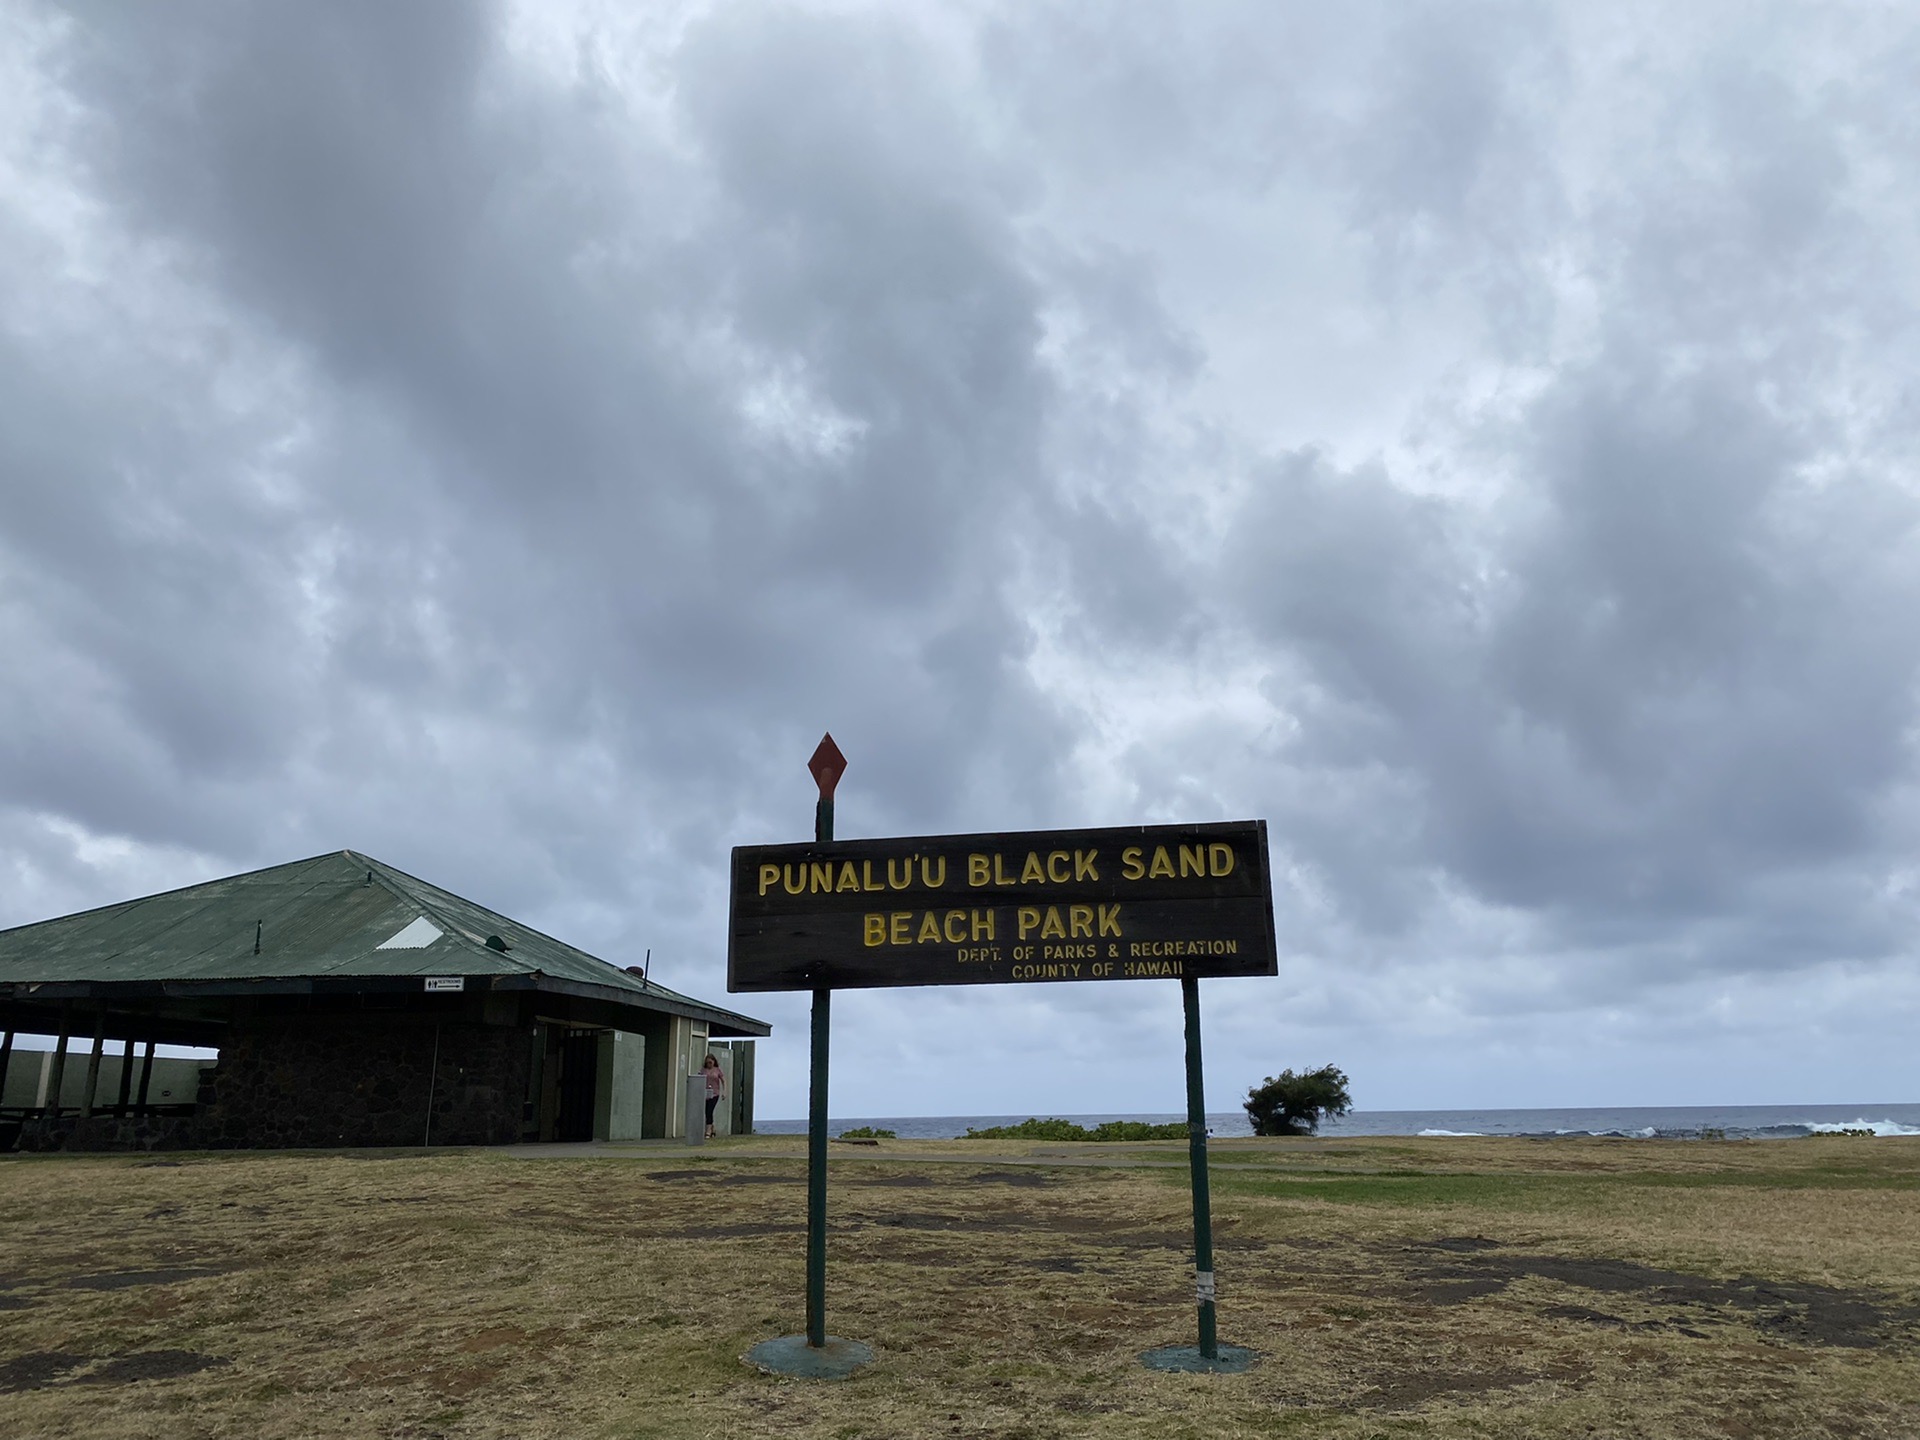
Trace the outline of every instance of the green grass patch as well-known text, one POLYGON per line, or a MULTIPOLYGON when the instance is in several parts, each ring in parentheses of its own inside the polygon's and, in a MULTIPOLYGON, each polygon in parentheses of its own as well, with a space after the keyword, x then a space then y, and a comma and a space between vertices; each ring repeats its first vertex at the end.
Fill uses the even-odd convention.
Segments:
POLYGON ((1877 1172, 1854 1169, 1810 1169, 1787 1171, 1734 1171, 1699 1173, 1675 1172, 1623 1172, 1613 1177, 1623 1184, 1664 1188, 1750 1188, 1796 1190, 1920 1190, 1920 1175, 1877 1172))
MULTIPOLYGON (((1590 1192, 1602 1182, 1587 1178, 1517 1174, 1405 1174, 1399 1173, 1266 1176, 1241 1172, 1213 1173, 1210 1184, 1215 1193, 1258 1196, 1333 1204, 1418 1208, 1463 1207, 1534 1209, 1551 1204, 1555 1198, 1590 1192)), ((1184 1177, 1168 1182, 1186 1185, 1184 1177)))
MULTIPOLYGON (((1215 1170, 1209 1175, 1214 1192, 1340 1204, 1406 1207, 1465 1207, 1535 1209, 1587 1203, 1600 1196, 1632 1189, 1683 1190, 1920 1191, 1920 1177, 1846 1170, 1738 1171, 1701 1173, 1629 1172, 1601 1175, 1492 1172, 1432 1173, 1379 1172, 1367 1174, 1337 1171, 1269 1175, 1256 1172, 1215 1170)), ((1188 1182, 1184 1176, 1171 1176, 1164 1182, 1183 1188, 1188 1182)))

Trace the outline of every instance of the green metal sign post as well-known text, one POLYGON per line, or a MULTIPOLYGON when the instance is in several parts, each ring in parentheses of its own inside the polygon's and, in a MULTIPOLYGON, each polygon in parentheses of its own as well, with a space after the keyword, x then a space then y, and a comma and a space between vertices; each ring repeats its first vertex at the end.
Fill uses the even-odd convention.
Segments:
POLYGON ((827 1090, 831 989, 813 991, 811 1014, 811 1038, 808 1159, 808 1219, 806 1305, 808 1346, 818 1349, 826 1344, 825 1315, 827 1090))
MULTIPOLYGON (((812 989, 810 1050, 807 1204, 806 1299, 806 1333, 760 1342, 748 1352, 747 1360, 764 1371, 808 1378, 845 1379, 873 1360, 872 1348, 860 1342, 829 1336, 826 1331, 826 1241, 829 1049, 832 986, 818 983, 812 989)), ((830 735, 826 734, 808 764, 819 790, 815 820, 816 845, 833 841, 835 788, 848 763, 830 735)))
POLYGON ((1202 1359, 1218 1360, 1207 1143, 1197 979, 1190 977, 1182 979, 1191 1181, 1194 1223, 1198 1349, 1202 1359))
POLYGON ((1219 1344, 1217 1337, 1216 1297, 1213 1259, 1198 980, 1190 975, 1181 980, 1184 1019, 1190 1167, 1194 1225, 1195 1291, 1197 1314, 1197 1346, 1167 1346, 1145 1352, 1140 1359, 1150 1368, 1167 1371, 1238 1373, 1250 1368, 1256 1355, 1246 1347, 1219 1344))

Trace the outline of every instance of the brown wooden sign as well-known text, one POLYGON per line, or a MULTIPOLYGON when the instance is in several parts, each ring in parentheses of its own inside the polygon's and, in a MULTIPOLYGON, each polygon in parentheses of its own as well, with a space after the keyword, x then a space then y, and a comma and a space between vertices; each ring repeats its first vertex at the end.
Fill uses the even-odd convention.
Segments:
POLYGON ((732 852, 728 991, 1266 975, 1277 973, 1266 828, 1263 820, 1231 823, 946 836, 741 847, 732 852))

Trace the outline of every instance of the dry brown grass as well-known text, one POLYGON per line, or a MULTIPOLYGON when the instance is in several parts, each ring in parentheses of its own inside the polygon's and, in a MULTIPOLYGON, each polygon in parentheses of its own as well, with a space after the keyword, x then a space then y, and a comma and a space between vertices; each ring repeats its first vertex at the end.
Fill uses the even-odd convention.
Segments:
POLYGON ((1189 1219, 1182 1157, 1170 1147, 906 1142, 834 1153, 830 1328, 877 1345, 879 1363, 845 1385, 766 1378, 739 1361, 755 1340, 799 1329, 805 1207, 798 1141, 766 1138, 582 1159, 535 1158, 523 1152, 182 1157, 175 1161, 14 1157, 0 1164, 6 1247, 0 1263, 0 1432, 10 1436, 803 1436, 1119 1437, 1920 1436, 1920 1141, 1826 1139, 1759 1144, 1500 1140, 1224 1142, 1215 1151, 1223 1335, 1263 1354, 1247 1376, 1167 1376, 1138 1366, 1141 1349, 1191 1340, 1189 1219))

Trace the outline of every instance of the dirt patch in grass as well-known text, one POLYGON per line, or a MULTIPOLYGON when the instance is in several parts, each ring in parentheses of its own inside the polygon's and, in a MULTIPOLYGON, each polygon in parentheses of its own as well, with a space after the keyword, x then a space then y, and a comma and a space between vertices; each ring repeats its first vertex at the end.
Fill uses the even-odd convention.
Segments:
POLYGON ((11 1393, 34 1389, 53 1383, 61 1376, 87 1363, 88 1357, 64 1351, 33 1351, 0 1360, 0 1393, 11 1393))
POLYGON ((691 1182, 732 1187, 756 1185, 801 1186, 805 1185, 805 1173, 800 1171, 788 1174, 769 1173, 728 1166, 717 1166, 702 1170, 666 1170, 642 1172, 645 1179, 655 1182, 691 1182))
POLYGON ((919 1212, 903 1212, 876 1217, 871 1223, 884 1227, 939 1232, 1015 1233, 1022 1227, 1000 1216, 974 1216, 919 1212))
POLYGON ((1574 1304, 1559 1304, 1542 1307, 1540 1314, 1546 1318, 1560 1319, 1618 1329, 1627 1328, 1628 1322, 1616 1316, 1574 1304))
POLYGON ((1470 1278, 1410 1287, 1407 1292, 1410 1297, 1432 1305, 1443 1306, 1463 1304, 1486 1295, 1499 1293, 1507 1283, 1504 1279, 1470 1278))
POLYGON ((465 1353, 480 1353, 506 1346, 524 1347, 530 1339, 528 1332, 517 1326, 502 1326, 489 1329, 468 1337, 459 1343, 458 1348, 465 1353))
POLYGON ((1501 1242, 1482 1236, 1447 1236, 1425 1242, 1426 1248, 1452 1253, 1466 1254, 1483 1252, 1501 1248, 1501 1242))
MULTIPOLYGON (((1429 1283, 1413 1292, 1430 1303, 1455 1304, 1505 1291, 1515 1281, 1534 1278, 1577 1289, 1628 1296, 1709 1319, 1726 1318, 1729 1311, 1742 1314, 1761 1332, 1803 1343, 1859 1348, 1912 1344, 1920 1307, 1888 1297, 1828 1286, 1742 1276, 1725 1281, 1625 1260, 1558 1255, 1493 1253, 1486 1242, 1448 1264, 1414 1271, 1417 1280, 1429 1283)), ((1562 1319, 1578 1307, 1552 1307, 1562 1319)), ((1600 1315, 1603 1322, 1618 1318, 1600 1315)))
POLYGON ((921 1269, 948 1269, 963 1268, 967 1261, 936 1241, 909 1236, 895 1237, 869 1234, 861 1237, 859 1248, 861 1256, 868 1261, 895 1263, 921 1269))
POLYGON ((1403 1375, 1387 1379, 1359 1398, 1360 1403, 1371 1409, 1394 1411, 1413 1409, 1433 1400, 1482 1395, 1523 1385, 1544 1378, 1539 1374, 1516 1368, 1495 1368, 1475 1371, 1438 1371, 1403 1375))
POLYGON ((732 1239, 778 1235, 806 1234, 806 1224, 793 1222, 761 1223, 741 1223, 689 1226, 661 1232, 661 1238, 701 1240, 732 1239))
POLYGON ((0 1393, 34 1390, 62 1383, 90 1385, 123 1385, 143 1381, 179 1378, 229 1364, 226 1358, 181 1350, 152 1350, 115 1355, 101 1359, 66 1351, 36 1351, 0 1361, 0 1393))
POLYGON ((1007 1171, 979 1171, 967 1177, 965 1182, 978 1185, 996 1184, 1022 1188, 1042 1188, 1048 1184, 1047 1176, 1041 1171, 1028 1169, 1007 1171))
POLYGON ((112 1291, 144 1286, 171 1284, 226 1273, 222 1268, 202 1266, 122 1270, 75 1276, 64 1282, 68 1289, 112 1291))
POLYGON ((77 1383, 89 1385, 123 1385, 146 1381, 176 1379, 228 1365, 230 1361, 223 1357, 184 1350, 168 1349, 121 1354, 106 1360, 79 1377, 77 1383))

